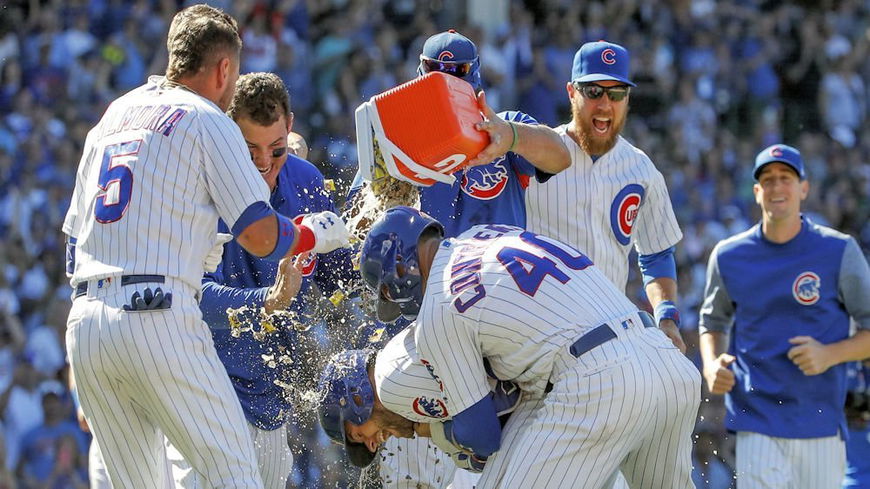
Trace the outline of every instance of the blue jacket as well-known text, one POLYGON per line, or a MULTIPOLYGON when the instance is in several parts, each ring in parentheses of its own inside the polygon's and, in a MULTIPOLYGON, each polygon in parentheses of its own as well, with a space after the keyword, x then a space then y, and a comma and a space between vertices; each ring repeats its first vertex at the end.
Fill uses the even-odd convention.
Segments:
MULTIPOLYGON (((234 239, 225 245, 222 261, 215 272, 206 274, 203 280, 203 297, 200 305, 204 319, 211 329, 215 347, 230 377, 248 421, 259 428, 267 430, 276 429, 283 425, 290 407, 283 389, 275 384, 275 380, 287 380, 288 367, 280 363, 272 368, 263 359, 263 355, 273 355, 276 359, 283 354, 293 355, 296 331, 287 325, 270 334, 262 341, 255 340, 250 333, 243 333, 239 338, 232 337, 226 309, 245 306, 256 312, 263 306, 267 290, 275 281, 278 264, 258 258, 246 252, 234 239)), ((269 199, 272 207, 281 214, 291 217, 301 214, 328 210, 334 212, 334 205, 324 188, 323 177, 313 164, 291 155, 279 174, 276 188, 269 199)), ((318 255, 306 266, 301 290, 289 309, 300 312, 305 310, 304 296, 313 279, 327 297, 337 289, 338 279, 349 280, 353 275, 350 249, 341 248, 327 254, 318 255)), ((222 220, 219 224, 219 232, 230 232, 222 220)), ((256 313, 244 317, 256 321, 256 313)), ((260 329, 260 325, 255 323, 255 329, 260 329)))

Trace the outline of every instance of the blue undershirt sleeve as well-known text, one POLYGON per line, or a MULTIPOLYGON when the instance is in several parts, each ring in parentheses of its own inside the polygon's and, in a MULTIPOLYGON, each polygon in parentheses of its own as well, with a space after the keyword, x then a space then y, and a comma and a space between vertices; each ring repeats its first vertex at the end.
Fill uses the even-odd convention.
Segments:
POLYGON ((638 256, 638 262, 643 278, 643 282, 644 286, 656 278, 670 278, 676 281, 677 275, 674 254, 675 248, 674 246, 657 253, 638 256))
POLYGON ((487 395, 470 407, 453 416, 453 439, 460 445, 469 449, 479 457, 488 457, 493 453, 499 450, 501 438, 501 427, 491 395, 487 395))
POLYGON ((245 306, 255 311, 259 311, 264 304, 268 288, 237 288, 221 285, 223 278, 222 268, 223 264, 220 264, 215 272, 206 274, 203 278, 202 289, 202 298, 200 305, 204 320, 211 329, 230 329, 230 324, 226 310, 230 308, 237 309, 245 306))

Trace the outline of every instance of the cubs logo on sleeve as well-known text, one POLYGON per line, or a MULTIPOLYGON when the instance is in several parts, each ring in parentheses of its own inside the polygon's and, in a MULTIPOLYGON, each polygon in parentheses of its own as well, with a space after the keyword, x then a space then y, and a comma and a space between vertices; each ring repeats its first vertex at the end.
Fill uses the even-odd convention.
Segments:
POLYGON ((412 403, 412 407, 414 412, 419 415, 438 419, 445 418, 449 416, 445 403, 439 399, 430 399, 425 396, 421 396, 414 399, 412 403))
POLYGON ((645 191, 644 187, 638 184, 629 184, 619 191, 611 204, 610 221, 612 230, 617 241, 624 246, 630 245, 630 242, 632 229, 645 195, 645 191))
POLYGON ((808 306, 817 303, 820 298, 820 293, 821 281, 818 275, 811 271, 807 271, 798 275, 792 286, 792 295, 799 304, 808 306))
POLYGON ((509 177, 508 163, 504 155, 499 158, 494 160, 492 164, 467 168, 461 180, 461 188, 463 192, 470 196, 480 200, 489 200, 498 197, 503 191, 507 185, 509 177))

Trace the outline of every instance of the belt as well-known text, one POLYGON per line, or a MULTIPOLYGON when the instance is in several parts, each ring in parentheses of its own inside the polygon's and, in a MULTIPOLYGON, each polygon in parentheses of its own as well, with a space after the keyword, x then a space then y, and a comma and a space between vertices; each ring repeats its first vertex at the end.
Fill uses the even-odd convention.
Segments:
MULTIPOLYGON (((162 275, 143 274, 139 275, 124 275, 120 277, 121 281, 121 286, 131 285, 141 283, 164 283, 166 278, 162 275)), ((91 281, 85 281, 76 285, 74 298, 80 297, 88 293, 88 286, 91 281)), ((93 282, 101 283, 102 281, 107 279, 94 280, 93 282)))
MULTIPOLYGON (((595 348, 618 337, 611 324, 605 323, 593 328, 579 338, 569 346, 569 351, 571 355, 577 358, 595 348)), ((654 320, 646 311, 640 311, 637 315, 642 321, 644 328, 652 328, 656 327, 654 320)), ((550 392, 554 386, 549 381, 544 392, 550 392)), ((628 325, 624 322, 619 326, 628 329, 628 325)))

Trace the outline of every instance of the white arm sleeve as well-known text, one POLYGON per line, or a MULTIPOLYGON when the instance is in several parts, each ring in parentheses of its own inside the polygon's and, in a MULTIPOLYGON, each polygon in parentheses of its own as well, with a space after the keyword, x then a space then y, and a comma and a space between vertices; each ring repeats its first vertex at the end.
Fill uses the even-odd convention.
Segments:
POLYGON ((239 127, 228 117, 217 112, 205 111, 201 113, 200 143, 203 148, 205 178, 209 193, 214 201, 219 215, 231 229, 242 212, 253 203, 260 201, 269 203, 269 189, 252 162, 239 127))

